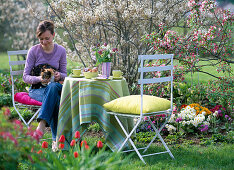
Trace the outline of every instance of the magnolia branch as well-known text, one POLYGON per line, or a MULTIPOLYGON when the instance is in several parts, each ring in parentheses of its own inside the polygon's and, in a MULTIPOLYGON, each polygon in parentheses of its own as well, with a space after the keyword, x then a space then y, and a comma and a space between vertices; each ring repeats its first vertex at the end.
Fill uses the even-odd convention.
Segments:
POLYGON ((63 25, 69 36, 71 40, 73 47, 75 50, 80 59, 80 60, 85 68, 86 66, 79 53, 75 45, 74 40, 71 34, 70 35, 70 31, 69 31, 64 23, 60 17, 53 8, 48 0, 45 0, 46 2, 52 10, 56 16, 57 16, 61 23, 62 22, 63 23, 63 25))

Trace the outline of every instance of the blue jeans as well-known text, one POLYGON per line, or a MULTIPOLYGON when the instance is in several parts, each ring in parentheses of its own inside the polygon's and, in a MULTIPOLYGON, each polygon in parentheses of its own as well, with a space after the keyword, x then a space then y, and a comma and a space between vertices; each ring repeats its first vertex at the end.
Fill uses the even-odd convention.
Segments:
POLYGON ((29 92, 29 96, 34 99, 42 102, 41 110, 40 111, 37 118, 37 121, 44 120, 46 121, 48 125, 50 125, 52 133, 52 137, 53 141, 56 141, 57 128, 58 116, 60 100, 61 93, 62 89, 62 85, 60 83, 54 82, 50 82, 46 87, 38 89, 30 89, 29 92))

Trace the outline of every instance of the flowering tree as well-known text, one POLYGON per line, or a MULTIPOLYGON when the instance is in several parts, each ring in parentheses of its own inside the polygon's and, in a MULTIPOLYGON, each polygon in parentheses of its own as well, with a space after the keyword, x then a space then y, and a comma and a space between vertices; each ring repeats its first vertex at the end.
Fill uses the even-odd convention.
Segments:
POLYGON ((215 76, 209 73, 202 70, 202 67, 207 66, 215 66, 218 72, 222 71, 231 73, 231 69, 230 64, 234 62, 231 57, 233 49, 232 40, 233 13, 227 10, 223 10, 217 7, 215 2, 211 0, 188 0, 188 6, 190 10, 187 17, 186 16, 187 21, 183 23, 184 35, 179 33, 179 29, 171 28, 166 24, 160 24, 160 31, 156 31, 146 35, 144 38, 153 51, 157 53, 174 53, 176 58, 181 62, 187 71, 195 72, 200 72, 208 74, 215 77, 215 76), (208 61, 208 65, 198 65, 198 61, 208 61))
POLYGON ((61 43, 67 48, 68 56, 72 57, 72 59, 84 59, 86 63, 94 64, 95 63, 92 59, 92 48, 99 43, 101 44, 106 43, 119 50, 117 55, 118 57, 113 60, 114 69, 121 69, 130 85, 136 81, 137 75, 137 67, 138 65, 137 58, 139 54, 146 54, 149 48, 144 42, 140 41, 143 35, 147 32, 151 32, 158 29, 158 25, 162 22, 166 23, 171 26, 175 25, 185 13, 186 9, 185 0, 159 0, 161 1, 149 0, 142 1, 128 0, 110 1, 106 0, 94 1, 79 0, 81 1, 71 0, 59 0, 61 1, 53 0, 46 0, 51 8, 51 15, 56 15, 56 25, 62 28, 66 25, 66 28, 61 39, 58 38, 57 41, 61 40, 61 43), (64 41, 66 36, 72 37, 75 45, 74 47, 64 41))
POLYGON ((4 38, 9 40, 12 41, 12 47, 8 47, 8 49, 12 48, 15 50, 19 50, 28 49, 38 41, 35 35, 36 28, 39 22, 40 21, 46 18, 46 9, 43 3, 39 1, 34 1, 16 0, 18 1, 12 0, 0 0, 1 5, 0 6, 0 12, 1 14, 0 19, 0 23, 3 24, 4 29, 4 38))

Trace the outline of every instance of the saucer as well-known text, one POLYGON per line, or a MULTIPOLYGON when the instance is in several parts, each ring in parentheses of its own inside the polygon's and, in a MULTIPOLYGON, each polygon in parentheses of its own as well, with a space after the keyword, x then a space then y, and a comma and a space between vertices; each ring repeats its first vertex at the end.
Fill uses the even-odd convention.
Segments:
POLYGON ((111 80, 109 79, 111 78, 106 79, 108 78, 98 77, 97 77, 92 79, 96 80, 107 81, 111 80))
POLYGON ((121 77, 112 77, 114 81, 115 80, 119 80, 123 79, 122 75, 121 77))
POLYGON ((76 78, 80 78, 84 77, 84 75, 80 75, 78 76, 70 74, 71 77, 76 78))

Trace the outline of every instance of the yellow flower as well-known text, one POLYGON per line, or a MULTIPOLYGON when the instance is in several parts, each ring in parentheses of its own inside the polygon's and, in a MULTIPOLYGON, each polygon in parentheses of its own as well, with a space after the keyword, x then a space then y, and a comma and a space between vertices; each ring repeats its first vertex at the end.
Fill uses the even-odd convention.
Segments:
POLYGON ((211 112, 208 108, 204 107, 203 108, 200 104, 196 103, 191 103, 193 104, 187 105, 190 106, 192 109, 193 107, 196 111, 196 115, 201 114, 203 113, 201 112, 205 112, 206 114, 204 115, 208 115, 212 113, 211 112))

